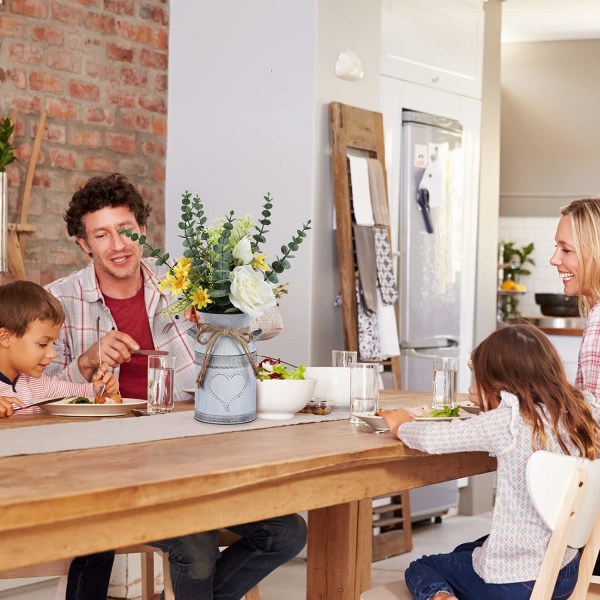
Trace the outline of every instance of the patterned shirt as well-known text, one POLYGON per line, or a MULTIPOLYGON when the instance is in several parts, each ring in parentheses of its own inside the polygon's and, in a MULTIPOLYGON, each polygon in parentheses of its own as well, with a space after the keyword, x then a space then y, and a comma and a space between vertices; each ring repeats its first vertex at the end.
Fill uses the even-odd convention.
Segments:
MULTIPOLYGON (((87 267, 68 276, 53 282, 46 287, 63 305, 66 315, 66 319, 56 343, 57 357, 48 367, 46 372, 74 382, 86 382, 78 369, 77 358, 96 342, 96 319, 100 315, 100 336, 104 335, 117 327, 110 311, 106 306, 95 275, 93 261, 87 267)), ((183 390, 190 390, 195 386, 194 339, 188 332, 196 327, 189 321, 169 315, 164 312, 176 299, 161 292, 158 287, 159 281, 165 277, 168 267, 164 266, 157 267, 154 259, 142 259, 141 264, 146 312, 154 343, 154 349, 167 351, 176 357, 175 399, 189 399, 191 395, 183 390)), ((119 376, 119 369, 115 368, 115 376, 119 376)))
MULTIPOLYGON (((38 378, 32 377, 25 374, 20 374, 16 381, 13 390, 13 385, 0 380, 0 396, 12 397, 16 397, 22 400, 28 407, 33 401, 49 398, 58 398, 74 396, 94 397, 93 383, 74 383, 60 380, 56 377, 50 377, 43 375, 38 378)), ((34 407, 29 409, 20 409, 18 414, 41 412, 42 408, 34 407)), ((12 407, 17 408, 16 403, 12 407)))
POLYGON ((585 325, 578 357, 578 366, 575 384, 579 389, 591 392, 596 398, 600 398, 600 300, 592 308, 588 315, 585 325))
MULTIPOLYGON (((473 568, 485 582, 495 584, 536 580, 551 533, 531 501, 526 484, 526 463, 533 452, 531 427, 521 416, 517 397, 506 392, 501 392, 502 400, 498 408, 463 421, 439 422, 410 422, 399 426, 398 437, 408 446, 428 453, 439 454, 466 451, 486 451, 497 457, 497 493, 490 535, 481 548, 475 549, 473 553, 473 568)), ((600 421, 600 405, 591 394, 584 394, 596 421, 600 421)), ((555 439, 547 429, 550 452, 563 453, 555 439)), ((576 550, 568 548, 562 562, 563 566, 575 557, 576 550)), ((572 455, 580 454, 567 437, 563 436, 572 455)))

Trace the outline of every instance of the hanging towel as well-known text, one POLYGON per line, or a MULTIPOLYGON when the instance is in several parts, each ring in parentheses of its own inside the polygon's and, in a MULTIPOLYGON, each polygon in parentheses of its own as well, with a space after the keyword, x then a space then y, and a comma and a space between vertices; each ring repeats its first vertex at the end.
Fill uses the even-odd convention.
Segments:
POLYGON ((375 248, 375 243, 373 227, 357 225, 353 224, 355 247, 358 269, 361 287, 363 291, 366 308, 371 311, 377 311, 377 268, 375 248))
POLYGON ((375 224, 380 225, 390 226, 389 210, 386 193, 382 166, 378 159, 371 158, 367 159, 368 165, 368 169, 369 183, 373 215, 375 224))
POLYGON ((361 225, 374 225, 373 211, 369 186, 369 176, 367 160, 366 158, 354 156, 348 156, 350 167, 350 177, 352 189, 352 203, 355 220, 355 222, 361 225))
POLYGON ((386 227, 380 227, 376 226, 374 229, 374 235, 376 255, 377 274, 377 278, 382 299, 385 304, 394 304, 398 298, 398 294, 395 277, 393 272, 391 252, 388 236, 388 231, 386 227))
POLYGON ((377 322, 377 313, 366 309, 362 289, 357 281, 356 288, 358 324, 358 353, 360 361, 380 360, 381 358, 379 347, 379 330, 377 322))
POLYGON ((400 350, 396 315, 396 311, 394 305, 385 303, 379 293, 378 296, 377 322, 379 337, 379 352, 383 358, 387 358, 400 355, 400 350))

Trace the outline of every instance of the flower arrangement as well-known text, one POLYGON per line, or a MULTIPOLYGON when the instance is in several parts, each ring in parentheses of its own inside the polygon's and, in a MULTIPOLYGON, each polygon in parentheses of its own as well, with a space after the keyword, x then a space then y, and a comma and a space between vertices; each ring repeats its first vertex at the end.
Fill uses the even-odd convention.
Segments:
MULTIPOLYGON (((178 225, 182 233, 184 253, 169 269, 167 276, 160 284, 161 292, 166 290, 179 299, 168 311, 173 314, 181 313, 189 308, 214 313, 244 313, 256 318, 275 305, 278 298, 287 292, 285 283, 280 285, 278 275, 290 268, 290 261, 311 228, 309 219, 296 233, 288 244, 281 247, 281 254, 270 265, 260 246, 265 243, 274 199, 269 194, 265 195, 261 217, 256 224, 250 216, 236 217, 232 211, 208 224, 201 199, 187 191, 182 196, 181 219, 178 225)), ((161 249, 152 247, 146 240, 146 236, 124 229, 123 234, 149 249, 151 257, 157 257, 157 264, 168 264, 169 253, 161 254, 161 249)))

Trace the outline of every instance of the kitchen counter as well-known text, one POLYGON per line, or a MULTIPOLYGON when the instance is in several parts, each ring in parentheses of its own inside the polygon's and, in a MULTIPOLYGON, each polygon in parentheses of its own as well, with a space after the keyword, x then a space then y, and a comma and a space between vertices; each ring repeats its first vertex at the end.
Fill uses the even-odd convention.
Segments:
POLYGON ((581 337, 586 320, 578 317, 550 317, 542 316, 540 317, 523 317, 522 319, 535 326, 548 335, 571 336, 581 337))

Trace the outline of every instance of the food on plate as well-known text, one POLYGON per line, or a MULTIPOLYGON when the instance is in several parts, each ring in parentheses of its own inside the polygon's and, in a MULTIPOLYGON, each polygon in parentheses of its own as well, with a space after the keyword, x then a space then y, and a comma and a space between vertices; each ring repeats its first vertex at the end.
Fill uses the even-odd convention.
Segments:
POLYGON ((289 365, 293 369, 289 371, 280 359, 274 359, 266 356, 258 365, 258 373, 257 378, 262 381, 273 379, 282 379, 305 380, 304 373, 306 369, 306 365, 301 365, 297 367, 289 365))
POLYGON ((374 416, 383 416, 383 412, 384 413, 387 411, 384 409, 379 409, 375 411, 374 416))
POLYGON ((113 404, 119 404, 123 403, 123 399, 118 391, 113 394, 109 395, 97 395, 94 400, 94 404, 106 404, 104 403, 113 404))
POLYGON ((445 406, 441 409, 435 410, 430 412, 425 416, 429 418, 438 418, 459 417, 460 415, 460 407, 458 406, 451 408, 449 406, 445 406))
POLYGON ((319 415, 323 415, 330 414, 332 409, 327 400, 321 399, 313 399, 301 410, 298 412, 319 415))
POLYGON ((67 403, 72 404, 92 404, 92 402, 89 398, 80 396, 79 396, 72 399, 67 403))

